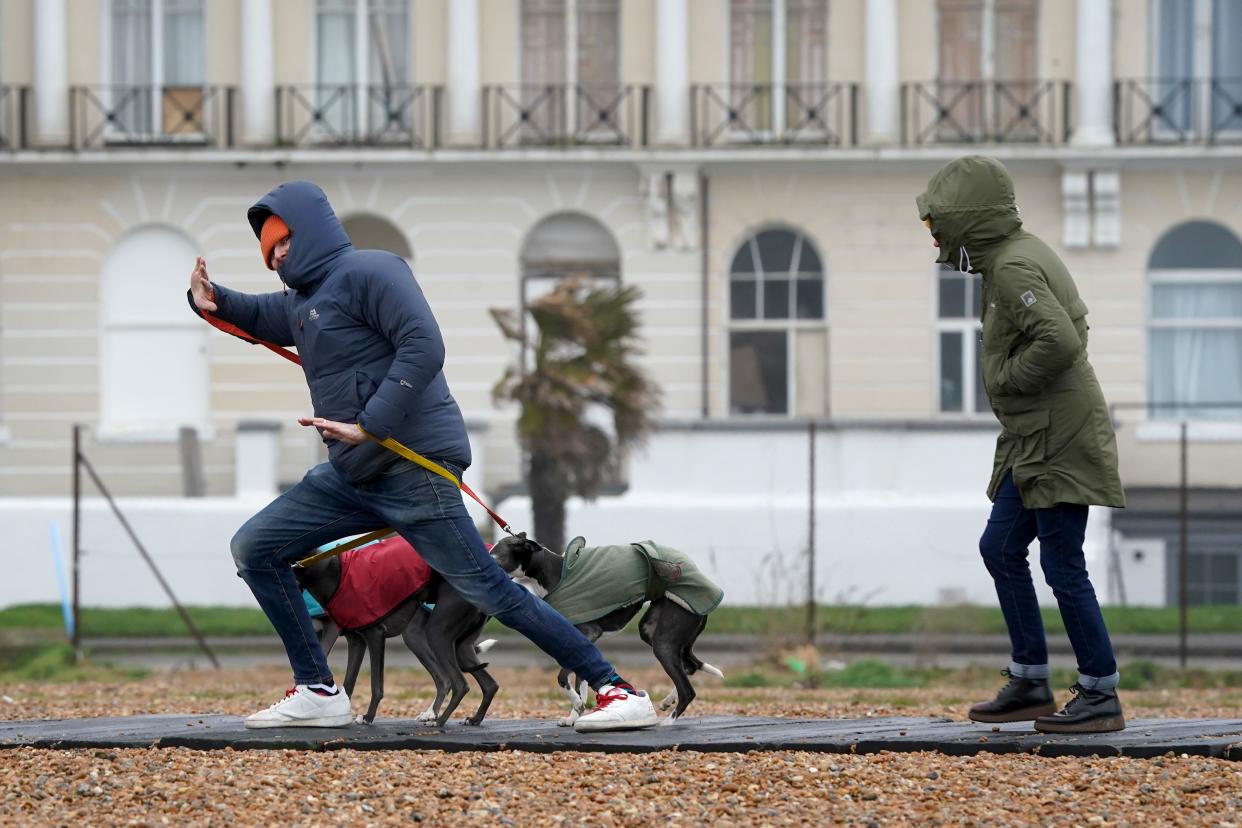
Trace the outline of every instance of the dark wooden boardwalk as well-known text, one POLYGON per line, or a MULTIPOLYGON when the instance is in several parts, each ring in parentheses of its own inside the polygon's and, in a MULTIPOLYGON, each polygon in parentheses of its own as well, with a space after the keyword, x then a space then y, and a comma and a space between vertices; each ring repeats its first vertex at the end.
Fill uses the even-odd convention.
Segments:
POLYGON ((477 728, 455 722, 443 730, 410 720, 381 719, 374 724, 328 729, 286 729, 246 730, 239 716, 150 715, 119 718, 13 721, 0 721, 0 748, 141 748, 152 747, 325 750, 344 749, 375 750, 412 749, 456 751, 520 751, 647 752, 669 750, 716 752, 799 750, 833 753, 857 753, 935 751, 955 756, 982 753, 1029 753, 1047 756, 1122 756, 1144 758, 1172 753, 1242 760, 1242 719, 1136 719, 1123 733, 1079 736, 1048 736, 1037 734, 1026 723, 996 726, 932 718, 798 719, 731 717, 688 718, 675 725, 625 733, 581 734, 546 721, 490 719, 477 728))

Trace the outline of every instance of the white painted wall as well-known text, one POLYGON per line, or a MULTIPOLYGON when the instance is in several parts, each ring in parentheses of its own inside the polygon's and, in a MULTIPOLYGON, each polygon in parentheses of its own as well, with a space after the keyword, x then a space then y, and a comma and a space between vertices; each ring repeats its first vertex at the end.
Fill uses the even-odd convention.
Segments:
MULTIPOLYGON (((816 592, 818 601, 879 604, 966 602, 992 604, 997 599, 976 547, 991 507, 984 493, 991 469, 994 440, 993 432, 853 427, 819 433, 817 444, 816 592)), ((803 602, 806 596, 805 552, 808 538, 807 434, 800 430, 763 431, 727 429, 668 431, 656 436, 631 464, 631 488, 624 496, 570 504, 567 535, 583 534, 592 545, 652 539, 689 553, 725 591, 727 604, 774 605, 803 602)), ((1088 529, 1087 559, 1099 588, 1104 586, 1109 517, 1107 510, 1093 510, 1088 529)), ((530 526, 529 499, 516 496, 501 503, 498 510, 518 529, 530 526)), ((1038 565, 1033 563, 1041 603, 1054 604, 1050 591, 1040 583, 1038 565)))
MULTIPOLYGON (((878 604, 959 602, 995 603, 993 588, 977 553, 977 542, 990 508, 983 491, 990 471, 994 436, 991 431, 857 427, 820 431, 817 443, 817 596, 820 601, 878 604)), ((571 504, 568 530, 598 544, 650 539, 685 550, 724 588, 728 604, 779 605, 805 601, 807 525, 807 435, 803 430, 697 427, 660 432, 631 463, 631 487, 624 496, 571 504)), ((253 605, 252 596, 235 574, 227 546, 232 533, 266 501, 252 498, 125 498, 121 506, 181 600, 193 604, 253 605)), ((8 529, 0 570, 21 575, 0 579, 0 605, 58 600, 48 522, 58 521, 65 560, 71 546, 68 499, 0 499, 0 522, 8 529)), ((104 502, 90 497, 83 506, 83 604, 164 606, 168 602, 104 502)), ((1096 509, 1089 524, 1088 564, 1103 595, 1108 512, 1096 509)), ((498 511, 518 529, 530 528, 529 500, 515 496, 498 504, 498 511)), ((1041 600, 1051 604, 1050 591, 1039 585, 1041 600)))

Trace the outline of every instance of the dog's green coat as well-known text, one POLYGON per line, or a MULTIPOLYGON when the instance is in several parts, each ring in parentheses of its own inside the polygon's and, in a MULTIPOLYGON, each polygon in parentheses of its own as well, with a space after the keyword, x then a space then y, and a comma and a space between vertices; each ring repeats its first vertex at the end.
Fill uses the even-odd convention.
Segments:
POLYGON ((578 536, 568 544, 563 560, 561 581, 544 599, 572 623, 579 624, 597 619, 618 608, 665 595, 693 613, 706 616, 719 605, 724 592, 703 574, 688 556, 675 549, 648 541, 622 545, 586 547, 584 537, 578 536))

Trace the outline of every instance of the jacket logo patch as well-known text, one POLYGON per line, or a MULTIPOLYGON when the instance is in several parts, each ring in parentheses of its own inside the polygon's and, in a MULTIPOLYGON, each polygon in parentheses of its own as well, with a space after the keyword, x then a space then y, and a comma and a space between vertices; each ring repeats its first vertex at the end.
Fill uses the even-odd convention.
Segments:
POLYGON ((1037 302, 1036 298, 1032 291, 1029 290, 1020 295, 1020 299, 1026 307, 1031 307, 1037 302))
POLYGON ((319 315, 316 309, 313 308, 309 311, 308 318, 313 321, 318 319, 319 315))

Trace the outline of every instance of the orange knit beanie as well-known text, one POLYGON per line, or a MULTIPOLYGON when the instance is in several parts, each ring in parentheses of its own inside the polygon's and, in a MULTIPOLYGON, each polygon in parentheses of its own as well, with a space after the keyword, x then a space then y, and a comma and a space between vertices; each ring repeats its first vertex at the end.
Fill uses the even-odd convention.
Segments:
POLYGON ((270 269, 274 269, 271 264, 273 251, 277 243, 285 237, 290 235, 290 230, 284 221, 277 215, 271 214, 263 224, 260 234, 260 245, 264 264, 270 269))

